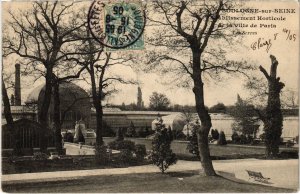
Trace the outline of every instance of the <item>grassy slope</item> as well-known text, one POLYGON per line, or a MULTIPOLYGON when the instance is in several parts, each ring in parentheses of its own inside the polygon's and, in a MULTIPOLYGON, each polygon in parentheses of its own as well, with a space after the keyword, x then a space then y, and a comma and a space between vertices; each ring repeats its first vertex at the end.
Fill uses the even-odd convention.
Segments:
POLYGON ((137 192, 135 193, 144 192, 178 192, 182 193, 193 192, 242 192, 242 193, 249 192, 296 192, 288 189, 280 189, 278 188, 260 185, 243 183, 239 183, 220 177, 205 177, 194 171, 189 172, 173 173, 160 174, 160 173, 139 174, 123 175, 97 176, 74 180, 37 183, 27 183, 6 185, 2 185, 3 191, 8 192, 73 192, 80 192, 84 193, 91 192, 105 193, 110 192, 137 192), (183 178, 183 180, 179 180, 178 178, 183 178))

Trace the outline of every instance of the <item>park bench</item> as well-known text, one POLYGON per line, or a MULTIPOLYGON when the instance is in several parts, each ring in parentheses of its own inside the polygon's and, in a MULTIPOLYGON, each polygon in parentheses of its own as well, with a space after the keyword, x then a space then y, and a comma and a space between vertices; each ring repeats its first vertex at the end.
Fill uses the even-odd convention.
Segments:
POLYGON ((257 172, 248 170, 246 170, 249 176, 249 179, 253 178, 255 181, 264 182, 268 182, 268 181, 270 178, 263 177, 262 173, 261 172, 257 172))

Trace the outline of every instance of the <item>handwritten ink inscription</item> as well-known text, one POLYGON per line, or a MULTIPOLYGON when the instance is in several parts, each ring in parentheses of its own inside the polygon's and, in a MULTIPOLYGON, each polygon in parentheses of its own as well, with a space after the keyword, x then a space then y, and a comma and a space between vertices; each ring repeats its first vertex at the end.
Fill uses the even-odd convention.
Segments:
MULTIPOLYGON (((267 39, 259 37, 255 42, 251 43, 250 47, 252 50, 256 50, 265 49, 267 53, 268 52, 272 46, 272 41, 275 41, 280 36, 279 33, 276 33, 275 32, 273 40, 272 38, 267 38, 267 39)), ((287 36, 285 36, 285 40, 288 41, 296 41, 297 34, 291 32, 291 30, 285 28, 281 31, 287 36)))
POLYGON ((251 50, 257 50, 265 48, 267 52, 269 51, 272 45, 272 40, 270 39, 266 40, 263 38, 258 38, 258 40, 252 43, 250 47, 253 49, 251 50))
POLYGON ((287 40, 291 40, 296 41, 296 34, 295 33, 293 34, 292 35, 291 30, 289 30, 285 28, 284 27, 283 32, 287 34, 286 39, 287 40))

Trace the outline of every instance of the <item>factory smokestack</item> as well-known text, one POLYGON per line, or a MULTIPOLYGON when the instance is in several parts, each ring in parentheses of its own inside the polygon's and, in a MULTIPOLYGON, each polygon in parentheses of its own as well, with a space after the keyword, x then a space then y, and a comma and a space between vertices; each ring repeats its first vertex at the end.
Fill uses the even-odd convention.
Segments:
POLYGON ((14 98, 15 96, 15 101, 14 105, 17 106, 21 106, 21 90, 20 75, 20 64, 15 64, 15 94, 14 98))

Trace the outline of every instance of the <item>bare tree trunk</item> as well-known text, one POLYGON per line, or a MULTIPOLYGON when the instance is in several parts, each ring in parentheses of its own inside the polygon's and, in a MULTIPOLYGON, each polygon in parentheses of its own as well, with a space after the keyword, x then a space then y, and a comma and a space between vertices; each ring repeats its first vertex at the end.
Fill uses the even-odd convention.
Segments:
POLYGON ((54 131, 54 136, 56 151, 60 154, 62 154, 62 143, 61 128, 60 111, 60 104, 59 87, 59 82, 55 82, 53 86, 53 101, 54 109, 53 113, 54 131))
POLYGON ((103 110, 101 105, 97 107, 96 108, 95 103, 94 105, 96 110, 96 115, 97 119, 96 117, 97 122, 96 131, 96 144, 99 146, 103 145, 103 139, 102 134, 103 128, 102 130, 103 126, 102 124, 103 122, 103 110))
POLYGON ((4 108, 4 114, 7 124, 7 130, 9 130, 14 138, 13 137, 14 144, 13 142, 14 147, 13 148, 14 154, 20 154, 20 150, 17 144, 18 140, 18 138, 16 136, 15 130, 13 126, 13 118, 11 112, 10 104, 9 99, 3 78, 3 75, 2 77, 2 97, 4 108))
POLYGON ((278 62, 275 57, 271 55, 271 63, 270 76, 267 72, 262 66, 259 67, 261 72, 264 74, 268 81, 268 87, 269 85, 268 94, 268 98, 266 110, 266 114, 263 119, 264 125, 265 136, 266 152, 266 157, 275 157, 278 155, 279 151, 280 138, 282 133, 283 122, 283 118, 281 108, 280 93, 284 86, 284 83, 280 82, 280 78, 275 76, 277 76, 277 70, 278 62))
POLYGON ((205 175, 210 176, 215 176, 216 174, 214 170, 210 156, 208 141, 208 136, 210 129, 212 125, 210 116, 207 111, 205 107, 204 100, 204 91, 200 67, 200 59, 201 55, 200 50, 194 48, 193 53, 193 76, 194 86, 193 91, 195 95, 196 106, 196 110, 200 119, 201 123, 200 129, 199 130, 197 134, 198 144, 200 154, 201 162, 205 175))
POLYGON ((4 114, 7 124, 10 125, 13 123, 13 118, 11 112, 10 104, 9 99, 5 85, 3 78, 2 76, 2 97, 4 108, 4 114))
POLYGON ((52 89, 52 70, 50 67, 48 70, 47 68, 46 78, 46 82, 44 98, 42 100, 42 105, 38 113, 38 118, 39 122, 43 127, 44 125, 44 129, 40 134, 40 148, 41 152, 46 152, 47 148, 47 144, 48 140, 47 141, 48 125, 48 111, 50 106, 52 89))
MULTIPOLYGON (((102 133, 103 129, 103 110, 101 100, 101 96, 97 95, 102 93, 100 92, 97 93, 97 91, 94 67, 92 63, 90 66, 90 72, 89 72, 91 77, 90 77, 91 79, 93 104, 96 110, 96 125, 97 123, 96 130, 96 148, 99 146, 103 145, 104 142, 103 141, 102 133)), ((101 91, 101 88, 103 87, 99 87, 99 91, 101 91)))

